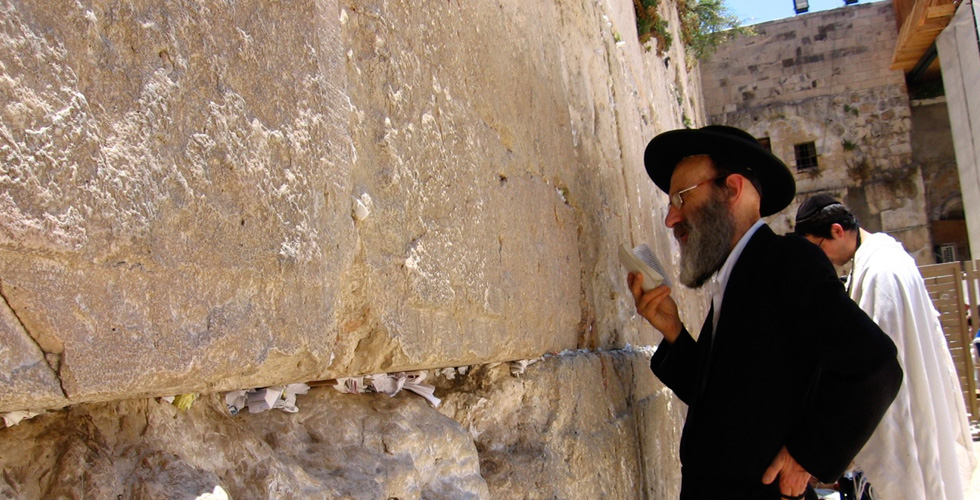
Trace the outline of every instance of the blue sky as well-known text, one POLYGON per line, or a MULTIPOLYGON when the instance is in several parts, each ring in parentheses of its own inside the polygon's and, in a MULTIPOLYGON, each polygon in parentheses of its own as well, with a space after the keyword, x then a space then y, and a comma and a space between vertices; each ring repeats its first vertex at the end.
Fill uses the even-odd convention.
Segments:
MULTIPOLYGON (((743 25, 755 24, 772 20, 786 18, 795 16, 794 0, 724 0, 724 4, 730 12, 736 15, 743 25)), ((845 5, 843 0, 809 0, 809 12, 815 12, 834 9, 845 5)), ((858 4, 869 3, 872 0, 859 0, 858 4)))

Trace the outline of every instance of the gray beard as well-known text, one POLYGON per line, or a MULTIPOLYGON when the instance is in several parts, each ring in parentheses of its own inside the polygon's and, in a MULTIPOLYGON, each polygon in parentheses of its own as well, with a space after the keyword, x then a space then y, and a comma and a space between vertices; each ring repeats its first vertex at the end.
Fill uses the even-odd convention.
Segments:
POLYGON ((725 205, 724 200, 713 196, 704 206, 683 223, 688 232, 688 238, 681 248, 680 270, 679 279, 686 287, 699 288, 716 272, 722 267, 730 252, 730 247, 735 230, 734 217, 725 205))

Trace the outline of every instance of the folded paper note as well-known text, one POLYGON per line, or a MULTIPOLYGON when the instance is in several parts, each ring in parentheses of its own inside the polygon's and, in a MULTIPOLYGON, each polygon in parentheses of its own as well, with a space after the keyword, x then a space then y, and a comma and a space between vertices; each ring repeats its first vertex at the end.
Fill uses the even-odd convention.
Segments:
POLYGON ((17 425, 22 421, 39 415, 42 413, 26 410, 14 411, 2 414, 5 427, 9 427, 17 425))
POLYGON ((427 399, 434 407, 438 407, 441 401, 438 397, 434 396, 434 387, 430 385, 421 383, 426 379, 427 375, 425 371, 412 371, 414 372, 385 373, 359 377, 340 378, 336 380, 335 390, 345 393, 353 393, 378 392, 394 396, 403 389, 413 392, 427 399))
POLYGON ((307 394, 310 388, 308 384, 300 383, 283 386, 231 391, 225 394, 226 405, 231 415, 236 415, 247 406, 249 413, 257 413, 273 409, 279 409, 288 413, 294 413, 299 412, 295 402, 297 395, 307 394))

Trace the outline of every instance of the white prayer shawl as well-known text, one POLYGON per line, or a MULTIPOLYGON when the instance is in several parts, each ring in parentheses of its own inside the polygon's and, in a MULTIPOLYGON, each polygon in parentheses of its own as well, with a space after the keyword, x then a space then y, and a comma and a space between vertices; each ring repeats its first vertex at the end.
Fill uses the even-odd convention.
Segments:
POLYGON ((976 464, 961 386, 935 310, 914 260, 895 239, 883 233, 876 233, 864 238, 855 256, 850 296, 894 341, 904 373, 903 382, 895 400, 868 442, 855 459, 855 463, 865 474, 880 500, 918 499, 941 500, 964 500, 964 489, 969 485, 976 464))

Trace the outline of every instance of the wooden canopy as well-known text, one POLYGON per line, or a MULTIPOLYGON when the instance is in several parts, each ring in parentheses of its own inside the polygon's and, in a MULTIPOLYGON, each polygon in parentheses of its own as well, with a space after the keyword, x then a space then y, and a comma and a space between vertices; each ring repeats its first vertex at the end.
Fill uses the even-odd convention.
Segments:
POLYGON ((913 69, 932 45, 939 34, 949 23, 955 12, 960 0, 893 0, 897 20, 899 27, 899 35, 892 62, 891 69, 896 70, 900 69, 907 72, 913 69))

